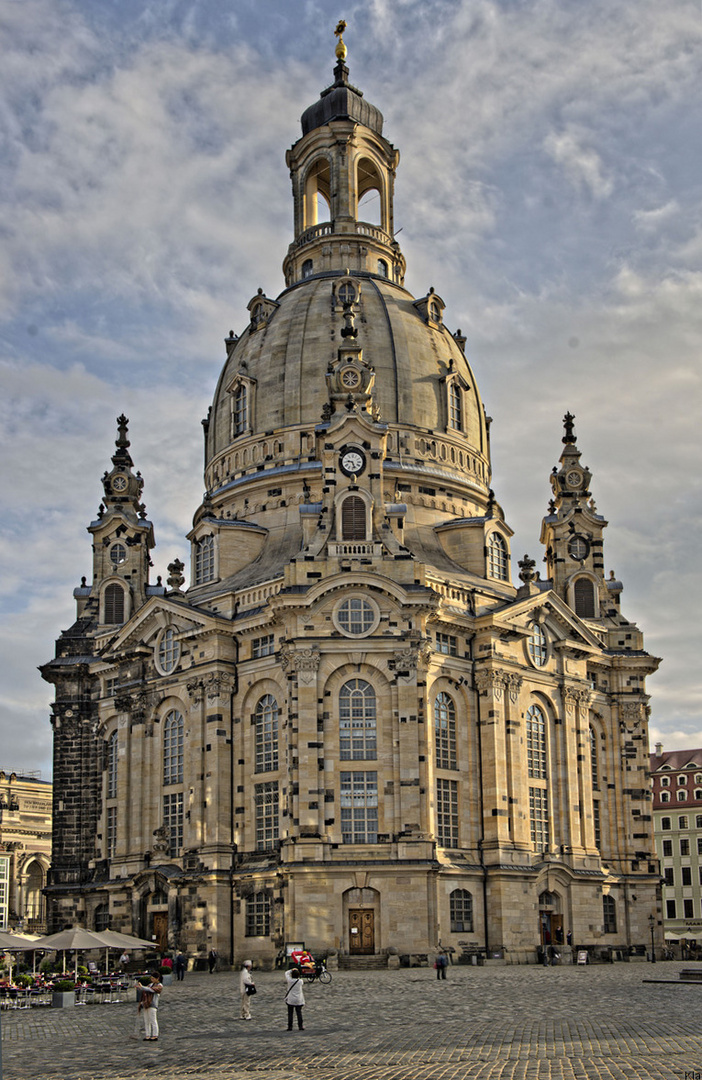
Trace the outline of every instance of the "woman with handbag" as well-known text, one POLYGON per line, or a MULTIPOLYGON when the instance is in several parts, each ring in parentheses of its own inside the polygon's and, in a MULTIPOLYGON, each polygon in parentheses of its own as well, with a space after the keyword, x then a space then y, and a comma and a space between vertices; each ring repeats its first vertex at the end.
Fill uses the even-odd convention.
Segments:
POLYGON ((299 968, 293 966, 290 970, 285 972, 285 976, 288 988, 285 997, 285 1001, 288 1008, 288 1022, 287 1031, 293 1030, 293 1016, 295 1012, 297 1016, 298 1030, 304 1030, 302 1018, 302 1008, 305 1002, 301 977, 299 968))
POLYGON ((257 991, 251 974, 252 962, 248 959, 243 965, 240 974, 240 986, 241 1008, 240 1019, 247 1020, 252 1020, 249 1002, 249 998, 257 991))

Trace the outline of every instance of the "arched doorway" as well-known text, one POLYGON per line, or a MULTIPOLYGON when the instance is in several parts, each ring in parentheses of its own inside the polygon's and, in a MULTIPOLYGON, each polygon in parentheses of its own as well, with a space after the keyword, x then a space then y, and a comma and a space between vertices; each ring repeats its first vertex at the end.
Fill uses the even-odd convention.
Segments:
POLYGON ((539 914, 540 942, 542 946, 564 944, 563 915, 561 909, 561 897, 556 893, 545 891, 539 895, 539 914))
POLYGON ((367 887, 350 889, 344 895, 344 907, 347 949, 350 956, 373 955, 378 951, 379 919, 380 898, 376 890, 367 887))

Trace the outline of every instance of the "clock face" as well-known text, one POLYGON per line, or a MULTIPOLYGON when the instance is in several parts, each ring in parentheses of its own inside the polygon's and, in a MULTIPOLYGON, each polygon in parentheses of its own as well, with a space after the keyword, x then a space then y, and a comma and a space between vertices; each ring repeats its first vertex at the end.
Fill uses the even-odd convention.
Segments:
POLYGON ((114 491, 120 492, 125 490, 127 486, 127 480, 123 475, 118 475, 113 478, 112 483, 112 487, 114 491))
POLYGON ((581 473, 575 470, 570 470, 566 475, 566 480, 567 484, 571 487, 577 487, 580 485, 582 478, 581 473))
POLYGON ((365 467, 365 456, 361 450, 355 448, 351 448, 344 451, 341 456, 340 463, 341 470, 347 475, 360 475, 365 467))
POLYGON ((569 541, 568 548, 569 553, 573 559, 580 561, 584 560, 587 556, 589 551, 589 545, 586 539, 581 536, 575 536, 569 541))

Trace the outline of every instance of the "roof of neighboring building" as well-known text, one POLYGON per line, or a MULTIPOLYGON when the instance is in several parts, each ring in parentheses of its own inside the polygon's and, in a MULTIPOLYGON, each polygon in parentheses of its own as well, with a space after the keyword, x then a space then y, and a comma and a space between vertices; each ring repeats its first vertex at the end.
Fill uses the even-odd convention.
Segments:
POLYGON ((666 771, 670 770, 677 771, 682 770, 691 764, 695 767, 702 767, 702 749, 685 749, 661 753, 659 756, 654 753, 650 755, 650 768, 653 773, 666 766, 666 771))

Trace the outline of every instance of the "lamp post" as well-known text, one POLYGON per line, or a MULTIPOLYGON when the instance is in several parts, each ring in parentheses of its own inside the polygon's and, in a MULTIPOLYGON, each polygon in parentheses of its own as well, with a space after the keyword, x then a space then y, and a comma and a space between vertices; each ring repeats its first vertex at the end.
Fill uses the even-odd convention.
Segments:
POLYGON ((654 934, 656 922, 655 916, 652 913, 649 917, 649 922, 651 937, 651 962, 654 963, 656 962, 655 951, 654 934))

